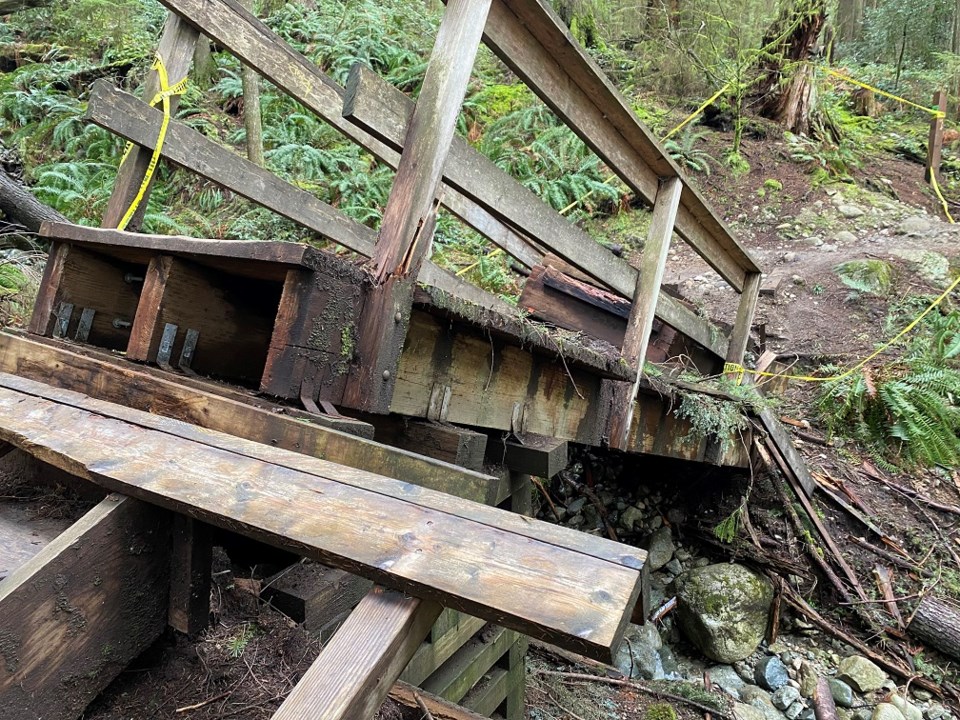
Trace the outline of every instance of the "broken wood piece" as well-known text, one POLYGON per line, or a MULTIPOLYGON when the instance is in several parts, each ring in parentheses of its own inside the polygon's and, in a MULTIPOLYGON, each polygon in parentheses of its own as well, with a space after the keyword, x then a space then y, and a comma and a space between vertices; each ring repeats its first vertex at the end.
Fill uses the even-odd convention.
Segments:
POLYGON ((160 636, 167 624, 167 594, 170 556, 167 552, 171 517, 165 511, 134 499, 110 495, 0 583, 0 636, 4 641, 6 660, 0 667, 0 716, 7 718, 42 717, 54 720, 75 720, 91 700, 160 636))
POLYGON ((405 666, 426 636, 442 608, 433 602, 407 597, 403 594, 375 587, 360 603, 322 651, 273 716, 273 720, 312 720, 321 717, 327 720, 367 720, 375 714, 405 666))
POLYGON ((913 637, 929 645, 937 650, 954 659, 960 659, 960 608, 944 599, 926 595, 918 605, 907 628, 908 633, 913 637))
POLYGON ((839 720, 839 715, 836 707, 828 680, 824 677, 818 677, 813 697, 814 710, 816 720, 839 720))
POLYGON ((797 450, 790 436, 780 423, 770 407, 764 407, 756 411, 761 427, 767 433, 770 444, 778 463, 783 469, 785 474, 795 476, 800 483, 807 497, 811 497, 815 491, 817 486, 811 475, 804 459, 797 450))
POLYGON ((887 567, 879 564, 875 564, 873 572, 879 589, 883 598, 885 607, 890 615, 901 629, 904 627, 904 622, 898 607, 892 584, 892 571, 887 567))
POLYGON ((598 538, 582 539, 540 522, 330 463, 263 446, 60 391, 11 376, 0 377, 0 438, 87 479, 249 536, 361 574, 391 586, 596 657, 607 659, 621 639, 633 607, 642 592, 646 553, 598 538), (564 547, 546 542, 539 537, 569 538, 564 547), (191 478, 198 473, 205 477, 201 493, 191 478), (540 599, 534 608, 527 600, 532 592, 540 599), (123 414, 125 422, 110 416, 123 414))
POLYGON ((420 705, 417 701, 418 698, 427 708, 436 720, 487 720, 487 716, 478 714, 404 682, 399 681, 390 689, 389 697, 396 702, 410 709, 419 709, 420 705))

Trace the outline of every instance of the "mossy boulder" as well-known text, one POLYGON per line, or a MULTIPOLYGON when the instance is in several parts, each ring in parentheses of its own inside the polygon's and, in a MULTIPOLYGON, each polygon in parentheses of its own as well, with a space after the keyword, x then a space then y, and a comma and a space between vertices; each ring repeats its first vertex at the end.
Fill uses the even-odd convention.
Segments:
POLYGON ((730 663, 746 658, 756 649, 764 636, 773 595, 772 586, 765 578, 742 566, 734 564, 716 564, 688 571, 677 579, 678 619, 680 627, 689 640, 707 657, 719 662, 730 663))

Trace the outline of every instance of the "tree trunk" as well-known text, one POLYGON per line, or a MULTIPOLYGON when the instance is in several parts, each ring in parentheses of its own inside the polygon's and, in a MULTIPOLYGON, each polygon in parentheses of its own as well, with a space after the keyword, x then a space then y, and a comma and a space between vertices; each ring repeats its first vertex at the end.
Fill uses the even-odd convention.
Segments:
POLYGON ((815 54, 817 42, 826 20, 826 0, 798 0, 785 5, 778 18, 766 33, 762 45, 766 51, 759 65, 760 77, 756 87, 759 100, 758 110, 760 115, 780 123, 788 130, 797 134, 810 135, 823 135, 820 121, 816 116, 816 87, 812 65, 806 62, 815 54))
POLYGON ((0 0, 0 15, 6 15, 27 9, 51 4, 53 0, 0 0))
POLYGON ((208 90, 212 83, 216 69, 216 65, 213 58, 210 39, 205 36, 201 36, 198 41, 194 51, 193 60, 193 66, 191 72, 191 77, 199 89, 204 91, 208 90))
POLYGON ((37 233, 43 221, 69 222, 63 215, 41 202, 25 187, 11 177, 0 166, 0 212, 6 220, 0 222, 0 247, 7 248, 11 247, 23 250, 35 250, 45 244, 27 236, 37 233))
MULTIPOLYGON (((259 166, 264 166, 263 136, 260 97, 260 78, 256 71, 244 64, 242 70, 244 121, 246 132, 246 142, 248 159, 259 166)), ((243 0, 242 5, 250 12, 254 12, 254 0, 243 0)))
POLYGON ((864 0, 839 0, 837 22, 839 36, 839 40, 844 43, 856 41, 860 36, 862 28, 864 9, 864 0))
POLYGON ((960 608, 930 596, 925 596, 919 605, 908 627, 908 633, 926 644, 955 659, 960 659, 960 608))

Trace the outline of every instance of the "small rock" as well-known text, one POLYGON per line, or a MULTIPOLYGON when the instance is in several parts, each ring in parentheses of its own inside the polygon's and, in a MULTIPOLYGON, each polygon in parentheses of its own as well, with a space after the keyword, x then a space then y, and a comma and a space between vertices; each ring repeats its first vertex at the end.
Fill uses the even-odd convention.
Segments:
POLYGON ((623 642, 615 658, 615 665, 625 676, 649 680, 665 678, 660 653, 662 646, 662 641, 658 631, 653 623, 646 623, 642 625, 629 625, 624 638, 630 642, 623 642))
POLYGON ((683 571, 682 565, 678 559, 672 559, 664 566, 667 571, 674 575, 680 575, 683 571))
POLYGON ((756 702, 761 701, 772 707, 772 703, 770 699, 770 694, 766 691, 754 685, 746 684, 740 690, 741 702, 750 703, 756 707, 756 702))
POLYGON ((840 244, 849 244, 857 242, 858 238, 853 232, 844 230, 836 233, 833 238, 834 242, 840 244))
POLYGON ((799 716, 803 713, 806 708, 799 700, 791 704, 784 712, 784 713, 788 720, 798 720, 799 716))
POLYGON ((919 688, 912 688, 911 691, 915 698, 921 701, 930 701, 933 697, 931 693, 925 689, 919 688))
POLYGON ((905 720, 903 715, 893 704, 887 703, 880 703, 875 707, 871 716, 871 720, 905 720))
POLYGON ((902 221, 895 230, 896 234, 916 236, 925 234, 932 228, 932 224, 930 220, 923 216, 911 216, 902 221))
POLYGON ((816 672, 811 664, 805 661, 801 661, 798 673, 799 678, 800 692, 803 697, 808 698, 812 698, 816 689, 818 680, 816 672))
POLYGON ((839 214, 848 219, 854 219, 862 216, 865 214, 864 210, 855 205, 843 204, 837 207, 839 214))
POLYGON ((788 685, 784 685, 774 692, 771 697, 774 706, 781 710, 785 710, 799 700, 801 696, 798 690, 788 685))
POLYGON ((669 562, 673 555, 675 548, 669 527, 661 527, 654 532, 646 541, 646 547, 648 554, 648 562, 650 571, 656 571, 663 567, 669 562))
POLYGON ((757 684, 766 689, 774 691, 786 685, 789 679, 787 669, 779 658, 775 656, 764 657, 755 667, 754 674, 754 679, 757 684))
POLYGON ((796 262, 797 258, 797 253, 792 251, 788 251, 781 255, 781 260, 785 263, 791 263, 796 262))
POLYGON ((674 554, 675 559, 681 562, 687 562, 692 557, 690 552, 683 548, 677 548, 674 554))
POLYGON ((733 706, 733 714, 736 720, 767 720, 765 714, 759 709, 751 705, 739 702, 735 702, 733 706))
POLYGON ((686 513, 682 509, 676 508, 672 508, 667 511, 667 519, 673 524, 681 524, 686 521, 686 513))
POLYGON ((586 503, 586 498, 581 497, 576 499, 567 505, 567 512, 571 515, 575 515, 581 511, 586 503))
POLYGON ((887 679, 887 675, 871 661, 862 656, 852 655, 843 659, 839 665, 837 672, 837 678, 847 683, 855 690, 861 693, 871 692, 881 688, 887 679))
POLYGON ((623 529, 630 531, 635 531, 638 522, 642 521, 643 515, 642 511, 633 506, 629 506, 621 513, 619 523, 623 529))
POLYGON ((832 677, 828 682, 832 696, 836 705, 846 708, 852 708, 854 703, 854 697, 852 688, 847 683, 832 677))
POLYGON ((744 661, 736 661, 732 666, 739 677, 747 683, 754 683, 754 670, 752 665, 744 661))
POLYGON ((861 707, 856 710, 853 715, 853 720, 871 720, 872 712, 869 708, 865 707, 861 707))
POLYGON ((947 708, 939 703, 931 703, 926 709, 924 716, 927 720, 940 720, 950 714, 947 708))
POLYGON ((829 253, 836 252, 838 248, 836 244, 828 244, 826 243, 820 246, 820 251, 829 253))
POLYGON ((894 705, 899 710, 906 720, 923 720, 923 714, 918 708, 907 701, 900 694, 893 694, 890 699, 890 703, 894 705))

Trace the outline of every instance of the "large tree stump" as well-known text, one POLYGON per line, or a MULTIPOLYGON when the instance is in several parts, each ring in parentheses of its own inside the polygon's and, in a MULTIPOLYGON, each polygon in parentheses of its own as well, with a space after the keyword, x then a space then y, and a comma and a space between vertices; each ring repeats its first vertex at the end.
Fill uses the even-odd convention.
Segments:
POLYGON ((933 597, 929 596, 923 598, 914 615, 908 627, 909 634, 928 645, 953 658, 960 659, 960 608, 954 605, 933 597))

